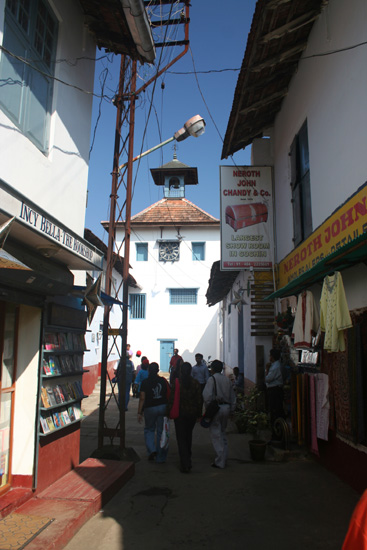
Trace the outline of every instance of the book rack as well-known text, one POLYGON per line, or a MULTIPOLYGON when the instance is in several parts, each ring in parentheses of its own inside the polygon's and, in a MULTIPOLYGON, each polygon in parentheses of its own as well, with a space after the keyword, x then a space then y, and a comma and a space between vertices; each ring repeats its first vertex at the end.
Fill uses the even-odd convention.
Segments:
POLYGON ((64 326, 46 325, 44 329, 43 337, 41 371, 41 381, 39 411, 40 425, 39 433, 40 437, 44 437, 63 429, 82 420, 83 416, 81 408, 81 402, 85 397, 82 387, 83 363, 83 355, 86 350, 85 341, 85 328, 65 328, 64 326))

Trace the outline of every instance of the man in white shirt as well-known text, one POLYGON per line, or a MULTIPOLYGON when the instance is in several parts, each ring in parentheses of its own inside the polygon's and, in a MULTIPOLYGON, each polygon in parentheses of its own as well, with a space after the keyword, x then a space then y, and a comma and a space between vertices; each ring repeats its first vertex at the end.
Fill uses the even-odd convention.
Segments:
POLYGON ((216 454, 215 459, 211 466, 215 468, 225 468, 228 451, 228 443, 226 435, 226 428, 230 414, 234 412, 236 401, 236 396, 231 382, 229 378, 222 374, 223 364, 220 360, 214 360, 211 365, 212 376, 208 379, 203 392, 203 396, 205 407, 213 400, 217 400, 220 406, 209 427, 212 444, 216 454))

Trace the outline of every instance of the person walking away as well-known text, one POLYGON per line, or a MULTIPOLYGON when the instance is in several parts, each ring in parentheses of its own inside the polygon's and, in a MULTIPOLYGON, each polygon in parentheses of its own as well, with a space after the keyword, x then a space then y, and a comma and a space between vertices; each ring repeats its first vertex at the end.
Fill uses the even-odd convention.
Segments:
POLYGON ((141 384, 140 395, 138 407, 138 422, 142 424, 143 418, 143 411, 145 421, 144 434, 146 447, 148 454, 148 459, 152 461, 154 460, 158 463, 164 463, 166 460, 168 449, 162 449, 160 446, 160 441, 163 429, 163 423, 167 410, 167 402, 168 384, 165 378, 158 376, 159 365, 155 362, 149 364, 148 369, 148 376, 141 384))
POLYGON ((276 418, 284 418, 284 407, 283 402, 284 398, 283 389, 283 381, 282 366, 280 360, 280 350, 276 349, 271 349, 269 354, 270 358, 270 363, 266 364, 265 377, 268 411, 270 415, 270 420, 272 432, 272 440, 276 440, 280 438, 275 434, 274 425, 276 418))
POLYGON ((149 362, 148 360, 145 356, 142 361, 141 368, 138 373, 135 380, 136 392, 136 396, 140 398, 141 385, 142 381, 146 379, 148 376, 148 370, 149 362))
POLYGON ((174 350, 174 354, 171 358, 169 368, 169 381, 171 385, 173 378, 173 376, 174 372, 178 361, 183 359, 182 358, 178 353, 179 351, 176 347, 174 350))
POLYGON ((203 392, 206 383, 210 376, 209 370, 206 363, 203 358, 203 356, 200 352, 195 355, 196 364, 192 367, 192 377, 199 382, 199 383, 203 392))
MULTIPOLYGON (((125 411, 129 410, 128 409, 128 405, 130 396, 130 391, 134 376, 134 367, 133 363, 130 358, 128 351, 126 353, 126 362, 125 385, 125 411)), ((115 371, 115 377, 117 378, 118 394, 118 402, 120 403, 121 384, 122 368, 122 359, 121 357, 118 367, 115 371)))
POLYGON ((223 364, 220 360, 214 360, 211 365, 212 375, 208 380, 203 391, 204 406, 208 406, 211 401, 217 400, 220 406, 219 410, 212 420, 209 428, 211 440, 216 455, 214 461, 211 466, 215 468, 225 468, 228 452, 228 443, 226 432, 229 415, 235 411, 236 396, 231 382, 229 378, 222 374, 223 364))
POLYGON ((202 395, 202 391, 199 382, 192 377, 192 367, 190 363, 184 362, 181 367, 179 376, 173 382, 171 393, 168 400, 168 411, 170 411, 173 405, 177 381, 178 381, 180 388, 179 417, 174 419, 176 437, 180 459, 180 471, 183 473, 189 473, 192 467, 192 438, 193 430, 197 421, 202 415, 203 400, 202 395))

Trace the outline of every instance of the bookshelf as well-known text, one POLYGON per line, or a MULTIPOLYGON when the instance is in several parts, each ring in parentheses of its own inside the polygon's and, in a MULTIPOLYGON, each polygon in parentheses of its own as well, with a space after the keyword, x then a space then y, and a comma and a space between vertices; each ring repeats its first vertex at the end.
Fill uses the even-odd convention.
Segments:
MULTIPOLYGON (((81 401, 85 398, 82 387, 83 365, 83 355, 86 350, 85 339, 85 327, 84 316, 80 318, 80 324, 75 316, 73 326, 64 326, 66 322, 60 325, 48 324, 44 326, 43 335, 40 381, 39 418, 39 437, 45 437, 81 421, 83 417, 81 406, 81 401)), ((58 316, 57 321, 63 320, 58 316)), ((49 314, 49 319, 53 317, 49 314)))

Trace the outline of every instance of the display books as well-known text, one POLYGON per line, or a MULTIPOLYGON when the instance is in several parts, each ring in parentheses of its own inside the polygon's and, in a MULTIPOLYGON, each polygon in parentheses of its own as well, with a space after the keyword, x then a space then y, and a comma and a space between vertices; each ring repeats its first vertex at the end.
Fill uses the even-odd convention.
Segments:
POLYGON ((76 420, 80 420, 84 416, 79 406, 78 405, 74 405, 73 408, 76 420))
POLYGON ((76 421, 75 412, 74 414, 74 409, 71 405, 69 408, 68 406, 67 412, 68 410, 68 415, 71 421, 71 422, 75 422, 76 421))
POLYGON ((83 370, 83 355, 81 354, 77 354, 73 356, 74 362, 74 364, 76 372, 82 372, 83 370))
POLYGON ((50 430, 51 431, 55 430, 55 426, 52 415, 49 415, 45 417, 46 422, 50 430))
POLYGON ((45 333, 44 340, 44 345, 46 350, 50 350, 59 349, 59 343, 58 338, 56 333, 45 333))
POLYGON ((52 417, 55 428, 60 428, 62 426, 60 418, 59 413, 55 411, 52 415, 52 417))
POLYGON ((71 423, 71 420, 68 413, 66 409, 63 409, 60 413, 66 425, 71 423))
POLYGON ((75 381, 74 384, 76 388, 76 392, 78 396, 78 397, 82 399, 84 397, 84 393, 82 387, 82 383, 81 385, 80 381, 75 381))
POLYGON ((46 420, 41 414, 40 419, 40 420, 42 431, 44 434, 49 433, 51 431, 49 425, 48 425, 46 420))
POLYGON ((66 334, 64 333, 59 333, 58 336, 59 346, 61 350, 70 350, 66 336, 66 334))
POLYGON ((55 396, 53 390, 53 388, 49 387, 47 388, 46 388, 48 400, 50 404, 51 407, 56 405, 57 404, 55 396))
POLYGON ((86 351, 86 347, 84 334, 82 333, 75 333, 74 332, 73 337, 75 343, 74 348, 75 350, 86 351))
POLYGON ((50 356, 48 360, 49 370, 50 368, 51 374, 52 375, 57 375, 61 374, 61 370, 60 365, 59 358, 55 356, 50 356))
POLYGON ((73 337, 73 333, 66 333, 66 338, 69 351, 70 350, 74 350, 78 348, 75 348, 73 337))
POLYGON ((48 408, 50 407, 50 403, 48 397, 47 391, 46 388, 42 387, 41 390, 41 398, 42 404, 44 408, 48 408))
POLYGON ((68 355, 63 355, 59 357, 61 370, 63 374, 66 374, 74 372, 74 365, 72 359, 72 357, 68 355))
POLYGON ((45 358, 43 361, 43 370, 45 375, 48 376, 52 375, 51 369, 50 369, 48 361, 45 358))

